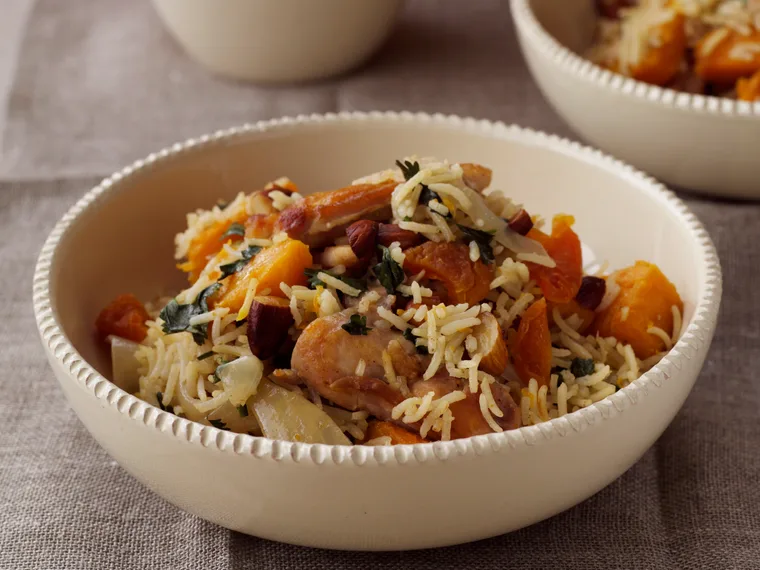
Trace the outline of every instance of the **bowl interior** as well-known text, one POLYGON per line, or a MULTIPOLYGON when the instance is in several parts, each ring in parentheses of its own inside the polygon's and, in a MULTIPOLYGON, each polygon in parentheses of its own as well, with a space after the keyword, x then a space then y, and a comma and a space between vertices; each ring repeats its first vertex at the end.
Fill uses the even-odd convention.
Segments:
POLYGON ((706 271, 700 249, 684 217, 654 185, 625 167, 598 154, 547 137, 510 128, 487 129, 477 123, 446 123, 435 121, 391 121, 376 119, 365 121, 332 121, 281 125, 261 133, 249 132, 183 151, 117 180, 75 219, 58 244, 51 270, 51 304, 65 333, 80 354, 106 377, 110 377, 108 360, 93 336, 93 322, 100 309, 117 294, 130 292, 146 300, 182 287, 183 279, 173 261, 173 236, 184 228, 186 212, 210 206, 220 199, 251 191, 280 176, 289 175, 305 193, 344 186, 359 176, 391 166, 395 159, 411 154, 483 163, 494 170, 494 185, 548 220, 556 213, 571 213, 577 220, 576 229, 584 243, 584 263, 607 260, 614 269, 642 259, 657 263, 678 288, 685 302, 685 318, 688 323, 705 285, 706 271))
POLYGON ((577 54, 583 55, 591 45, 594 37, 597 19, 594 0, 563 0, 563 2, 557 2, 553 0, 529 0, 529 4, 536 18, 546 31, 560 43, 577 54))

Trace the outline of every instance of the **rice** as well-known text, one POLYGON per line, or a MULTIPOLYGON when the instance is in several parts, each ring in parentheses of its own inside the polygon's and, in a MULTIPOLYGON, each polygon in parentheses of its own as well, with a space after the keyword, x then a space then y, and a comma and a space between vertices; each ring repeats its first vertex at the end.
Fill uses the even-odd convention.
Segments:
POLYGON ((337 278, 325 272, 320 271, 317 275, 317 278, 322 281, 326 285, 344 293, 345 294, 353 297, 357 297, 361 294, 361 290, 351 286, 337 278))
POLYGON ((390 436, 380 436, 366 441, 363 445, 372 446, 388 446, 392 445, 392 440, 390 436))
POLYGON ((362 314, 366 314, 370 309, 370 307, 380 299, 380 294, 376 291, 369 291, 362 297, 357 307, 358 312, 362 314))
POLYGON ((378 305, 377 310, 377 314, 399 330, 404 331, 410 328, 410 326, 408 322, 384 307, 378 305))

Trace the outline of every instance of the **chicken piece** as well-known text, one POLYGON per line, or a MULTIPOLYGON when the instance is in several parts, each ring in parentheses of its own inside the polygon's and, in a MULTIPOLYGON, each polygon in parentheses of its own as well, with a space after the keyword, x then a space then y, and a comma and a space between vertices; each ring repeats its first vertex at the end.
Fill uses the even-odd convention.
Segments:
MULTIPOLYGON (((480 393, 473 394, 466 389, 467 398, 451 404, 450 408, 454 417, 451 430, 451 438, 455 439, 493 433, 493 429, 488 424, 483 416, 479 403, 480 393)), ((500 418, 492 416, 496 423, 505 431, 520 428, 520 412, 506 387, 497 383, 490 385, 495 402, 504 415, 500 418)))
POLYGON ((322 247, 333 244, 334 240, 344 234, 346 228, 358 219, 379 220, 388 219, 391 215, 390 198, 397 184, 391 180, 378 184, 357 184, 336 190, 311 194, 284 210, 281 214, 276 226, 276 231, 285 231, 291 237, 302 241, 312 247, 322 247))
MULTIPOLYGON (((451 404, 450 409, 454 418, 452 423, 451 434, 452 439, 461 438, 485 434, 494 432, 483 417, 479 402, 480 394, 472 394, 466 387, 464 391, 467 397, 463 400, 451 404)), ((491 390, 495 401, 504 414, 502 418, 493 416, 497 424, 505 430, 520 428, 520 413, 507 388, 500 384, 491 384, 491 390)), ((442 372, 427 380, 419 380, 409 387, 414 396, 423 397, 429 392, 434 392, 434 399, 438 399, 455 390, 460 390, 460 381, 442 372)), ((430 432, 427 438, 437 438, 438 434, 430 432)))
POLYGON ((326 317, 316 319, 305 328, 296 343, 291 360, 291 366, 307 385, 313 388, 323 397, 339 406, 355 411, 364 410, 382 420, 391 420, 391 410, 405 398, 400 391, 386 383, 382 359, 383 350, 388 350, 396 374, 409 378, 415 378, 420 375, 422 369, 421 360, 416 354, 411 342, 405 340, 400 332, 375 328, 368 322, 370 329, 366 334, 353 335, 342 328, 354 311, 348 310, 326 317), (365 360, 364 376, 356 376, 356 368, 360 360, 365 360))
POLYGON ((374 420, 369 422, 366 436, 366 440, 370 440, 381 437, 389 437, 392 445, 424 443, 429 442, 418 435, 394 423, 374 420))

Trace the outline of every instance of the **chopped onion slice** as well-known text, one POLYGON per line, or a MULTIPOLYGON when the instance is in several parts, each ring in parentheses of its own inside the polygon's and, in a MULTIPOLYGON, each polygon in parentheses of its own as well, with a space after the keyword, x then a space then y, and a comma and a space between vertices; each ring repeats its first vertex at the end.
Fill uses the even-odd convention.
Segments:
POLYGON ((549 267, 555 267, 556 263, 548 254, 543 246, 537 241, 521 235, 510 229, 506 220, 499 217, 489 208, 481 195, 463 184, 461 189, 465 192, 472 202, 471 208, 465 213, 472 219, 475 228, 488 232, 494 232, 494 239, 509 250, 519 255, 524 255, 526 261, 549 267))
POLYGON ((251 407, 265 437, 272 439, 309 443, 319 443, 335 445, 351 445, 350 441, 330 416, 300 394, 281 387, 264 378, 260 384, 258 392, 251 402, 251 407))
POLYGON ((112 373, 112 382, 122 389, 130 393, 138 392, 139 386, 139 368, 140 364, 135 355, 136 351, 140 348, 140 344, 124 338, 112 335, 108 337, 111 345, 112 373))
POLYGON ((255 394, 263 375, 263 363, 255 356, 250 356, 244 356, 218 367, 216 373, 221 380, 229 397, 230 403, 235 406, 243 406, 251 396, 255 394))

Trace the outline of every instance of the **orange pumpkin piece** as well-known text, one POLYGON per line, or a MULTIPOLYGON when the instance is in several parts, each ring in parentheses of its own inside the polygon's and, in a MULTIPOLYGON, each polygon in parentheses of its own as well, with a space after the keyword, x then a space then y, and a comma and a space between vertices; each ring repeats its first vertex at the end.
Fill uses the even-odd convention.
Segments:
POLYGON ((232 235, 225 239, 221 239, 233 223, 242 224, 248 218, 244 210, 230 220, 218 222, 211 225, 197 234, 189 246, 185 262, 178 265, 179 269, 189 274, 188 279, 192 284, 196 281, 210 259, 216 255, 222 248, 224 244, 228 240, 232 242, 242 239, 240 235, 232 235))
POLYGON ((414 274, 424 270, 426 278, 441 281, 446 290, 448 304, 466 303, 470 305, 476 304, 486 297, 490 290, 490 284, 493 278, 493 273, 491 269, 480 261, 472 262, 469 256, 469 247, 463 244, 450 242, 442 243, 429 241, 405 251, 405 258, 404 267, 407 273, 414 274))
POLYGON ((96 329, 99 337, 104 340, 110 335, 118 336, 136 342, 142 342, 147 334, 147 327, 146 322, 150 318, 143 304, 132 294, 124 294, 119 296, 103 309, 98 316, 95 323, 96 329))
POLYGON ((380 437, 390 437, 391 445, 425 443, 429 441, 424 439, 417 434, 407 430, 389 421, 369 421, 366 437, 367 441, 380 437))
POLYGON ((732 84, 743 77, 748 77, 760 71, 760 31, 754 29, 749 36, 745 36, 729 28, 718 28, 702 38, 695 49, 695 72, 703 80, 716 83, 732 84))
POLYGON ((551 268, 533 263, 527 262, 531 278, 535 280, 548 302, 559 304, 568 303, 574 299, 580 288, 583 276, 581 243, 577 235, 571 227, 575 220, 572 216, 558 215, 553 220, 551 237, 534 228, 528 233, 528 237, 541 243, 549 255, 554 259, 556 266, 551 268))
POLYGON ((551 338, 548 321, 546 300, 542 298, 530 306, 522 315, 518 329, 512 340, 510 350, 513 360, 513 364, 518 376, 524 385, 528 384, 531 379, 535 379, 539 386, 548 385, 550 380, 552 355, 551 346, 551 338))
POLYGON ((741 100, 751 102, 760 101, 760 69, 751 78, 741 78, 737 81, 736 86, 737 97, 741 100))
POLYGON ((631 67, 629 73, 632 78, 651 84, 663 86, 670 82, 679 72, 687 47, 687 37, 685 25, 686 20, 684 15, 675 12, 672 18, 653 27, 649 32, 648 37, 656 40, 656 46, 650 43, 640 61, 631 67))
POLYGON ((594 321, 596 314, 593 310, 583 307, 574 299, 566 303, 560 304, 547 303, 548 317, 550 324, 554 324, 553 309, 556 308, 562 318, 566 320, 573 315, 577 315, 581 320, 581 326, 577 331, 583 334, 587 331, 594 321))
POLYGON ((244 268, 226 278, 222 282, 222 287, 213 298, 215 306, 226 307, 233 311, 238 311, 244 302, 250 281, 253 277, 258 280, 258 290, 271 289, 269 295, 283 298, 284 294, 280 288, 280 284, 284 283, 290 286, 306 284, 306 276, 304 270, 312 265, 313 260, 308 246, 298 240, 286 240, 270 247, 262 249, 244 268))
POLYGON ((673 328, 672 306, 676 306, 683 312, 683 304, 675 287, 665 276, 656 265, 638 260, 635 265, 621 270, 608 278, 614 279, 620 288, 620 292, 610 306, 597 314, 592 330, 602 336, 613 336, 622 342, 631 345, 638 358, 645 359, 666 348, 662 339, 646 331, 652 327, 658 327, 671 336, 673 328))

